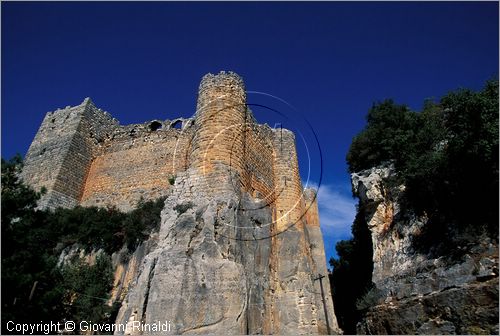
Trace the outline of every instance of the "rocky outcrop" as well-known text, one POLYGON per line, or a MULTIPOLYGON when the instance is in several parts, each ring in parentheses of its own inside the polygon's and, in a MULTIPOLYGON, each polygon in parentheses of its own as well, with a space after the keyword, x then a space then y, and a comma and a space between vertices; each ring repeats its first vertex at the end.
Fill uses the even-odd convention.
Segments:
POLYGON ((379 305, 369 310, 364 319, 358 326, 358 334, 423 334, 427 335, 440 334, 498 334, 498 284, 498 277, 484 282, 473 282, 431 293, 417 297, 403 299, 396 302, 391 302, 379 305))
MULTIPOLYGON (((126 246, 111 255, 111 261, 113 269, 113 284, 108 303, 110 306, 116 302, 122 302, 128 292, 128 288, 132 281, 137 275, 141 266, 145 256, 157 246, 158 235, 156 232, 152 232, 147 240, 143 242, 131 253, 126 246)), ((88 251, 83 247, 78 244, 73 244, 63 249, 60 253, 57 265, 59 267, 73 262, 75 258, 79 258, 89 265, 94 265, 98 256, 102 253, 106 253, 101 249, 88 251)))
MULTIPOLYGON (((128 326, 125 330, 118 330, 118 334, 148 334, 148 330, 141 330, 136 326, 169 321, 173 334, 208 334, 212 333, 245 334, 270 334, 339 333, 331 301, 322 302, 320 283, 315 280, 318 269, 311 251, 311 243, 319 244, 318 238, 310 239, 302 221, 277 235, 271 208, 245 193, 229 192, 213 195, 198 186, 199 178, 194 170, 178 175, 162 214, 162 221, 157 247, 145 256, 138 274, 132 283, 118 315, 116 323, 128 326)), ((328 283, 324 283, 325 288, 329 287, 328 283)))
POLYGON ((461 250, 458 258, 447 255, 432 255, 421 252, 415 248, 415 239, 420 236, 427 221, 426 215, 418 216, 404 204, 405 185, 395 185, 393 165, 385 165, 360 172, 352 175, 353 189, 360 199, 360 211, 363 211, 372 238, 373 250, 373 269, 372 280, 376 288, 369 294, 378 298, 376 306, 368 309, 364 318, 358 325, 358 333, 365 334, 453 334, 498 333, 498 245, 496 241, 487 237, 480 238, 474 245, 456 247, 461 250))

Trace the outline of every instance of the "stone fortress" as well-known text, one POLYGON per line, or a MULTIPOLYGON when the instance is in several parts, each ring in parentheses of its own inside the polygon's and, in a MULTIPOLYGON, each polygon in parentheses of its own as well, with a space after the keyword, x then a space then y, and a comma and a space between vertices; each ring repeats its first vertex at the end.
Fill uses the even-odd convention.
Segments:
POLYGON ((318 275, 327 275, 326 263, 316 201, 316 191, 302 187, 293 132, 258 124, 247 105, 244 83, 237 74, 230 72, 204 75, 199 88, 196 114, 192 118, 150 122, 123 126, 108 113, 98 108, 87 97, 81 104, 47 113, 28 151, 21 177, 26 183, 37 189, 45 188, 46 192, 40 201, 40 206, 47 208, 83 206, 115 206, 124 211, 132 209, 139 201, 167 197, 157 242, 134 263, 140 265, 129 271, 122 296, 123 304, 116 322, 171 320, 177 333, 205 333, 210 332, 249 333, 340 333, 334 313, 328 277, 318 281, 318 275), (229 278, 220 277, 212 270, 215 266, 224 269, 229 278), (181 213, 172 211, 182 204, 188 211, 181 213), (192 223, 192 232, 184 232, 192 223), (193 301, 186 300, 187 292, 193 301))
POLYGON ((232 182, 233 187, 240 187, 258 197, 263 197, 270 203, 284 204, 281 208, 297 208, 295 216, 305 211, 301 206, 292 206, 302 197, 302 190, 293 133, 285 129, 275 129, 257 123, 246 105, 246 96, 241 78, 233 73, 222 73, 216 76, 207 74, 200 83, 197 111, 193 119, 155 120, 145 123, 122 126, 108 113, 96 107, 88 97, 79 105, 47 113, 26 155, 23 179, 37 190, 44 186, 48 191, 41 201, 44 207, 103 206, 116 206, 122 210, 128 210, 135 206, 141 197, 147 200, 164 196, 178 173, 190 167, 197 167, 212 180, 208 183, 214 188, 222 187, 217 180, 217 173, 226 174, 225 166, 231 166, 239 175, 239 179, 232 182))

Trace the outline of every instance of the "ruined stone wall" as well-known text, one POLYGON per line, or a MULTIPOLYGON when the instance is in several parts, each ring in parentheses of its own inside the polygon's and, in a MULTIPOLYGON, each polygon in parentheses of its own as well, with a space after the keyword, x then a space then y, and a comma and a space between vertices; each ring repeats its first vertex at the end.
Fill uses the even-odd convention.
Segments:
POLYGON ((175 178, 176 173, 187 168, 188 151, 192 137, 192 120, 154 121, 143 124, 122 126, 108 113, 96 107, 88 97, 80 105, 54 111, 47 114, 28 151, 21 176, 26 183, 39 190, 44 186, 48 191, 42 198, 39 204, 43 208, 72 207, 80 204, 86 206, 116 206, 126 212, 136 205, 141 197, 146 200, 161 197, 168 191, 170 185, 169 178, 175 178))
POLYGON ((189 127, 182 129, 171 128, 167 123, 164 127, 160 121, 154 121, 150 123, 135 125, 131 125, 119 128, 112 134, 112 138, 102 143, 97 150, 98 154, 91 164, 81 200, 82 205, 109 206, 116 206, 125 211, 129 210, 142 198, 146 200, 159 198, 166 195, 178 172, 187 169, 187 151, 193 133, 189 127))
POLYGON ((245 146, 245 166, 243 179, 246 191, 254 197, 263 200, 265 204, 270 204, 275 202, 276 198, 274 179, 274 169, 273 160, 274 156, 273 131, 268 125, 259 125, 253 122, 248 125, 245 146))
MULTIPOLYGON (((81 120, 82 115, 81 106, 71 108, 70 106, 62 110, 59 109, 54 112, 47 113, 31 145, 25 158, 24 167, 21 175, 24 181, 31 185, 35 190, 39 190, 44 186, 48 192, 41 201, 45 205, 49 205, 49 199, 58 192, 53 188, 58 178, 60 169, 69 150, 69 146, 73 137, 77 130, 81 120)), ((72 201, 68 199, 68 204, 72 201)))
POLYGON ((40 206, 51 208, 60 206, 65 207, 71 207, 78 204, 81 196, 88 169, 93 156, 93 144, 102 134, 102 129, 110 129, 117 125, 116 120, 112 119, 110 115, 96 108, 87 97, 80 105, 73 107, 67 106, 66 108, 47 113, 29 149, 25 159, 25 165, 21 176, 25 182, 37 190, 45 187, 47 192, 40 201, 40 206))
POLYGON ((272 206, 277 222, 277 230, 281 231, 292 223, 302 224, 305 207, 293 132, 283 129, 272 129, 266 125, 259 125, 246 105, 246 94, 242 79, 236 74, 223 72, 217 75, 207 74, 200 83, 196 114, 194 119, 170 121, 154 121, 142 124, 122 126, 106 112, 96 108, 88 98, 80 105, 48 113, 27 154, 23 177, 31 185, 37 189, 45 186, 48 191, 40 205, 51 207, 59 206, 70 207, 79 204, 87 206, 116 206, 123 210, 130 210, 140 198, 153 199, 165 195, 170 187, 170 183, 177 173, 192 167, 202 182, 199 192, 217 193, 227 189, 238 192, 246 192, 272 206))
POLYGON ((295 135, 289 130, 280 128, 274 130, 274 171, 275 187, 278 194, 275 205, 276 207, 276 213, 277 231, 283 231, 292 224, 302 226, 302 217, 304 217, 304 201, 302 193, 302 185, 299 173, 299 169, 295 143, 295 135))
POLYGON ((23 177, 27 183, 39 190, 43 185, 48 191, 40 203, 42 207, 53 208, 57 206, 70 207, 80 204, 87 206, 116 206, 123 210, 130 210, 140 198, 153 199, 165 195, 170 187, 169 179, 190 167, 194 169, 204 183, 198 191, 220 192, 224 188, 239 192, 247 192, 278 208, 278 213, 284 215, 287 221, 294 222, 302 216, 301 186, 293 133, 280 129, 278 134, 267 125, 259 125, 246 105, 246 94, 242 79, 236 74, 223 72, 217 75, 208 74, 201 80, 195 119, 168 121, 154 121, 142 124, 122 126, 106 112, 99 109, 87 98, 82 104, 48 113, 41 126, 26 156, 23 177), (180 129, 172 127, 181 123, 180 129))

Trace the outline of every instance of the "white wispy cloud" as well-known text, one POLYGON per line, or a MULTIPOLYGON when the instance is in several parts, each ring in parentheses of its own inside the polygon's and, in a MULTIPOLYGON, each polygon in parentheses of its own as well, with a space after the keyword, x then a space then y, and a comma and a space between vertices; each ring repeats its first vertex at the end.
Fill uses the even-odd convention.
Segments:
POLYGON ((317 184, 309 182, 307 187, 312 187, 318 189, 318 195, 317 199, 318 203, 321 230, 323 234, 325 252, 327 262, 332 257, 337 258, 335 247, 338 241, 351 238, 351 227, 355 217, 357 200, 352 197, 350 184, 337 185, 331 184, 323 184, 318 188, 317 184))
MULTIPOLYGON (((324 235, 335 238, 345 239, 351 236, 351 226, 355 216, 357 200, 351 197, 350 186, 343 186, 327 184, 323 184, 319 187, 318 194, 318 204, 320 215, 320 224, 324 235)), ((309 186, 317 188, 317 185, 309 183, 309 186)))

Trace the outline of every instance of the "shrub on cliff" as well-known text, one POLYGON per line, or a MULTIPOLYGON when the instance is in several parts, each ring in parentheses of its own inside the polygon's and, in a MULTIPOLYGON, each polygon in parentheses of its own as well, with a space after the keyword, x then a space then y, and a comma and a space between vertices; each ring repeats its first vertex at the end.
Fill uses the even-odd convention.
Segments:
MULTIPOLYGON (((393 162, 398 174, 397 181, 387 181, 390 186, 394 182, 406 184, 406 206, 419 213, 426 213, 429 219, 419 239, 414 240, 414 246, 424 252, 433 251, 442 255, 450 255, 460 242, 476 241, 481 234, 486 233, 498 240, 498 211, 499 207, 498 188, 499 119, 498 100, 498 81, 489 81, 480 92, 464 89, 449 93, 438 102, 426 101, 421 112, 410 111, 405 105, 397 105, 391 100, 386 100, 373 106, 368 113, 366 126, 353 140, 347 156, 350 173, 377 166, 387 161, 393 162)), ((333 268, 332 279, 335 308, 339 323, 346 333, 353 334, 362 310, 378 302, 377 294, 371 283, 372 262, 371 241, 364 217, 364 208, 359 208, 353 224, 353 239, 340 241, 336 247, 339 258, 329 260, 333 268)))
POLYGON ((370 231, 368 229, 364 215, 360 210, 358 212, 352 226, 353 239, 340 241, 336 244, 338 259, 331 258, 329 262, 333 269, 330 276, 335 310, 339 325, 343 330, 345 334, 356 334, 356 323, 361 316, 357 305, 363 297, 373 286, 371 279, 373 268, 372 258, 373 254, 370 231))
POLYGON ((139 203, 138 207, 129 213, 122 213, 116 209, 90 208, 78 207, 71 209, 57 209, 53 211, 36 210, 36 204, 41 195, 21 182, 17 176, 23 164, 19 155, 8 161, 2 159, 1 171, 2 221, 2 270, 1 274, 2 298, 2 333, 13 333, 6 330, 6 322, 26 323, 55 322, 65 319, 77 321, 84 320, 96 322, 103 321, 112 321, 116 313, 116 306, 110 308, 106 303, 107 297, 112 285, 112 269, 109 255, 118 250, 126 243, 131 249, 148 237, 150 232, 159 228, 161 210, 164 204, 164 199, 139 203), (104 251, 93 266, 77 261, 61 268, 57 266, 60 252, 64 247, 76 243, 88 249, 100 249, 104 251))
POLYGON ((386 100, 372 106, 366 117, 367 125, 363 131, 354 137, 347 156, 347 161, 351 172, 355 172, 375 166, 387 160, 396 160, 401 163, 408 154, 409 145, 415 142, 416 125, 418 121, 415 113, 411 112, 407 106, 395 104, 393 100, 386 100))
POLYGON ((19 182, 18 175, 23 163, 19 155, 8 161, 2 159, 1 165, 2 207, 1 217, 2 239, 2 270, 1 275, 2 297, 2 333, 10 333, 5 328, 5 323, 10 320, 17 322, 38 322, 42 320, 57 320, 63 315, 63 307, 61 306, 62 290, 58 285, 61 279, 60 271, 56 269, 57 257, 51 253, 57 239, 48 225, 47 213, 36 210, 36 203, 41 195, 19 182))
POLYGON ((124 237, 118 233, 121 231, 127 216, 123 213, 114 208, 81 207, 77 207, 69 209, 58 208, 49 215, 49 224, 58 235, 60 237, 59 242, 66 246, 76 243, 86 248, 87 252, 93 249, 103 249, 110 254, 120 249, 123 244, 124 237))
POLYGON ((138 244, 146 239, 152 231, 158 231, 161 223, 161 219, 160 215, 165 203, 165 197, 161 197, 156 200, 145 201, 141 199, 137 207, 126 216, 123 225, 123 230, 125 237, 125 242, 130 251, 134 250, 138 244))
POLYGON ((393 161, 398 172, 399 180, 407 186, 407 204, 419 213, 426 213, 434 230, 446 231, 452 227, 460 229, 473 225, 479 231, 486 227, 493 236, 498 235, 497 217, 498 213, 498 81, 488 81, 482 91, 476 92, 467 89, 463 89, 447 94, 437 103, 426 101, 422 112, 413 112, 403 105, 398 105, 389 100, 373 105, 367 116, 367 124, 364 130, 354 138, 347 156, 349 170, 353 172, 372 167, 389 160, 393 161))
POLYGON ((87 264, 83 259, 78 258, 62 268, 62 279, 61 286, 64 290, 64 303, 67 308, 66 316, 71 316, 74 322, 78 323, 82 321, 91 321, 94 323, 99 323, 108 322, 107 319, 111 312, 112 308, 106 304, 109 298, 109 292, 112 288, 113 274, 113 270, 110 257, 104 253, 100 253, 96 259, 95 264, 91 265, 87 264))

